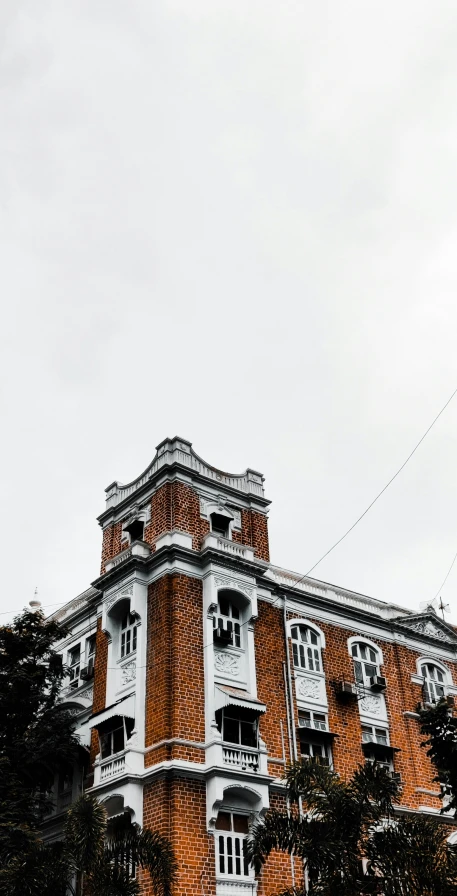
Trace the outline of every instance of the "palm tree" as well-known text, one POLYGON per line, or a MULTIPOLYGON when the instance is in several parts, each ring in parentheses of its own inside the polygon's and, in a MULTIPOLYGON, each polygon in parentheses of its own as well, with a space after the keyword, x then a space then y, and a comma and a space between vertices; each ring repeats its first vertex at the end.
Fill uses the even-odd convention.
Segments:
POLYGON ((131 871, 139 867, 149 872, 154 896, 171 896, 177 868, 174 852, 167 838, 156 832, 142 829, 125 816, 112 820, 108 826, 105 808, 92 795, 82 795, 69 811, 65 828, 65 851, 69 860, 69 869, 76 878, 75 896, 136 896, 140 893, 138 881, 131 871))
POLYGON ((247 846, 248 855, 258 874, 273 850, 279 850, 300 857, 303 869, 303 881, 297 889, 284 892, 281 896, 304 896, 306 875, 309 896, 366 896, 378 893, 393 896, 455 896, 457 879, 453 873, 454 866, 451 851, 444 846, 444 836, 434 822, 427 819, 397 820, 394 815, 394 805, 398 797, 398 786, 382 767, 372 764, 361 765, 348 782, 344 782, 334 772, 323 766, 303 761, 290 766, 286 776, 287 792, 292 809, 288 812, 270 811, 263 821, 255 823, 250 833, 247 846), (425 852, 420 872, 414 855, 419 849, 425 852))

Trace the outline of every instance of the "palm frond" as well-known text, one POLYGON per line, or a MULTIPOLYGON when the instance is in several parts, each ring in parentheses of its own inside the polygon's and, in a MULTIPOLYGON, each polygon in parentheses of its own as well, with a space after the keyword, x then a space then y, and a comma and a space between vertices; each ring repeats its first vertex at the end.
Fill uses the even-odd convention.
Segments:
POLYGON ((82 871, 90 871, 93 865, 99 861, 104 849, 104 841, 107 823, 107 817, 105 808, 92 795, 84 794, 75 802, 68 812, 65 827, 65 838, 67 849, 73 858, 76 867, 82 871))

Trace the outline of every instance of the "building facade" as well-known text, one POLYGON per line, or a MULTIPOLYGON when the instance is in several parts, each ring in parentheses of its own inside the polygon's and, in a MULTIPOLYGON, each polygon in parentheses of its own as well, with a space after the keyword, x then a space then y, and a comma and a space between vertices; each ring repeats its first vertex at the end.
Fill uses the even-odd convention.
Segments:
MULTIPOLYGON (((53 616, 72 632, 60 645, 70 675, 62 697, 73 709, 77 731, 89 757, 86 768, 56 783, 55 810, 45 823, 47 837, 56 836, 65 810, 84 786, 105 803, 109 818, 128 811, 133 820, 169 836, 180 864, 177 896, 241 896, 246 893, 268 896, 293 883, 294 870, 288 856, 272 854, 258 880, 244 858, 244 843, 250 821, 273 807, 284 807, 284 769, 293 759, 315 757, 346 778, 364 761, 381 761, 402 786, 398 811, 439 815, 446 797, 434 781, 435 773, 421 744, 417 705, 446 697, 451 707, 457 691, 457 632, 430 610, 419 614, 285 570, 270 563, 267 518, 269 503, 265 496, 263 475, 249 468, 239 476, 218 471, 201 460, 185 439, 162 441, 150 466, 137 480, 125 486, 115 482, 106 489, 106 507, 99 518, 103 539, 100 575, 89 588, 53 616)), ((141 890, 147 896, 152 892, 144 875, 141 890)))

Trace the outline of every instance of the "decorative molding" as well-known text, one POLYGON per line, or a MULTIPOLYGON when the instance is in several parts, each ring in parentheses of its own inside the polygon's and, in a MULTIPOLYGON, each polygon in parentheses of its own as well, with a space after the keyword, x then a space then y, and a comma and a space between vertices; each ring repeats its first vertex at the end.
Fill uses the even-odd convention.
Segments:
POLYGON ((104 602, 105 606, 107 613, 115 603, 122 599, 129 598, 133 598, 133 583, 121 589, 114 594, 107 598, 104 602))
POLYGON ((297 682, 297 691, 300 697, 311 699, 318 700, 320 696, 320 684, 317 680, 300 677, 297 682))
POLYGON ((371 695, 366 695, 360 700, 359 704, 361 713, 366 713, 370 715, 382 715, 382 703, 380 698, 374 695, 370 694, 371 695))
POLYGON ((78 692, 78 698, 81 698, 86 699, 92 701, 93 699, 93 687, 94 686, 90 687, 85 690, 78 692))
POLYGON ((135 681, 136 677, 136 661, 133 660, 121 667, 121 687, 133 681, 135 681))
POLYGON ((240 672, 240 657, 230 653, 215 651, 214 660, 216 670, 222 674, 236 676, 238 676, 240 672))
POLYGON ((254 591, 254 587, 238 580, 230 577, 219 575, 214 576, 214 586, 230 589, 234 589, 240 591, 250 598, 254 591))
POLYGON ((457 633, 448 625, 437 617, 435 613, 431 612, 427 612, 422 614, 417 614, 407 618, 402 617, 395 620, 403 629, 416 633, 453 646, 457 643, 457 633))

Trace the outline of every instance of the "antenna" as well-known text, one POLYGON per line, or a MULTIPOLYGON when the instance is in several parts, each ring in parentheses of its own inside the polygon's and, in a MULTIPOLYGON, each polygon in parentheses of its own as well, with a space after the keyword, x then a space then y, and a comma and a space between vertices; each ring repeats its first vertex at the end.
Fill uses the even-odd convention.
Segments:
POLYGON ((439 601, 437 597, 433 598, 432 600, 424 601, 419 604, 421 610, 426 611, 431 611, 436 614, 437 610, 441 611, 444 620, 444 612, 450 613, 450 607, 449 603, 444 604, 442 597, 440 595, 439 601))

